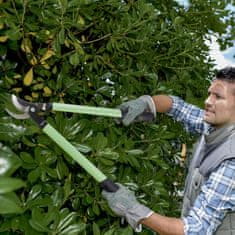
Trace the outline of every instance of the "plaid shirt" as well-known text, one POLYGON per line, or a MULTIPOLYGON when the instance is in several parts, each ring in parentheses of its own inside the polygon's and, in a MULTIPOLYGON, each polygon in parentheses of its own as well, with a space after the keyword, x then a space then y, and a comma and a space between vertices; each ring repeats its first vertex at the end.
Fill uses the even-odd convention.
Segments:
MULTIPOLYGON (((235 159, 224 161, 210 176, 208 180, 203 185, 200 193, 196 199, 193 207, 190 211, 188 216, 183 218, 184 226, 184 233, 187 235, 209 235, 213 234, 219 225, 220 225, 228 210, 235 211, 235 159)), ((203 121, 204 110, 185 102, 181 99, 172 95, 173 105, 171 109, 167 114, 171 116, 177 121, 180 121, 188 132, 203 134, 208 134, 213 128, 208 124, 203 121)))

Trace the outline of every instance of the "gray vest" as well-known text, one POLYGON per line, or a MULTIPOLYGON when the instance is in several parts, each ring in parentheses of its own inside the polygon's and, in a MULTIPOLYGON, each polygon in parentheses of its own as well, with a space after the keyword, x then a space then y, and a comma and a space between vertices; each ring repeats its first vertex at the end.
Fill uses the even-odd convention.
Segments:
MULTIPOLYGON (((182 216, 187 216, 191 207, 192 207, 194 203, 196 198, 200 192, 201 188, 203 184, 208 178, 213 171, 225 160, 235 158, 235 124, 229 125, 214 131, 210 134, 206 136, 203 135, 199 140, 194 149, 193 155, 190 165, 186 181, 184 196, 182 211, 182 216)), ((219 235, 235 235, 235 211, 233 212, 228 212, 225 217, 221 225, 219 226, 214 234, 219 235)))

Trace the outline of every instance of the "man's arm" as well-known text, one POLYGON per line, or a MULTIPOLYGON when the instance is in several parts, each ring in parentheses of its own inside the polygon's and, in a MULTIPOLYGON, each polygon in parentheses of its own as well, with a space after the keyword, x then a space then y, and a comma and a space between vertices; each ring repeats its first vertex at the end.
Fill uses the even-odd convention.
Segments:
POLYGON ((235 163, 234 159, 224 161, 218 169, 210 175, 209 179, 205 183, 193 206, 190 211, 188 216, 182 219, 173 218, 162 216, 158 214, 154 213, 149 217, 140 221, 140 223, 163 235, 181 235, 185 233, 189 235, 190 234, 213 234, 222 221, 226 214, 226 211, 230 210, 235 211, 235 198, 234 193, 235 183, 235 163))
POLYGON ((120 121, 127 126, 133 122, 142 121, 153 121, 157 117, 156 112, 165 113, 173 118, 173 119, 182 123, 187 131, 193 133, 198 133, 200 134, 208 132, 208 125, 203 121, 204 111, 196 106, 186 102, 180 98, 175 96, 161 95, 152 96, 147 95, 143 95, 136 99, 124 103, 119 106, 122 112, 122 117, 120 121))
POLYGON ((205 183, 202 188, 202 189, 189 213, 189 215, 183 219, 172 218, 159 215, 159 214, 154 213, 149 217, 140 221, 140 223, 163 235, 181 235, 185 233, 188 234, 212 234, 223 220, 225 216, 227 210, 235 210, 235 197, 233 192, 235 187, 235 163, 234 159, 224 161, 218 169, 210 175, 209 179, 205 183))
POLYGON ((184 224, 182 219, 181 219, 170 217, 163 216, 159 214, 155 213, 154 213, 149 217, 140 221, 140 223, 148 227, 162 235, 184 235, 184 224))
POLYGON ((191 133, 203 134, 207 133, 209 128, 209 124, 205 123, 203 119, 204 115, 204 110, 194 105, 190 104, 186 102, 180 98, 175 96, 159 95, 155 96, 153 96, 152 99, 155 105, 156 109, 156 111, 161 113, 165 113, 170 116, 175 120, 182 123, 187 131, 191 133))
POLYGON ((162 216, 154 212, 149 208, 138 202, 133 192, 129 190, 124 186, 119 184, 120 188, 116 193, 103 191, 102 194, 108 201, 108 203, 111 208, 117 215, 125 217, 130 225, 135 229, 137 228, 140 223, 163 235, 178 235, 209 234, 213 234, 221 223, 228 211, 235 211, 235 197, 234 193, 235 189, 235 163, 234 159, 223 161, 220 167, 210 175, 208 179, 202 187, 200 192, 195 201, 193 206, 189 212, 189 215, 180 219, 162 216))
POLYGON ((157 96, 152 96, 152 98, 156 107, 157 112, 164 113, 168 112, 172 108, 173 102, 172 98, 170 96, 164 95, 155 95, 157 96))
POLYGON ((180 219, 163 216, 154 212, 149 208, 142 204, 138 202, 136 197, 135 197, 134 193, 124 186, 118 183, 119 189, 115 192, 109 192, 102 190, 102 194, 106 200, 107 199, 109 205, 113 212, 120 216, 125 217, 126 220, 131 226, 135 231, 141 231, 141 226, 142 224, 163 235, 184 235, 184 222, 180 219))

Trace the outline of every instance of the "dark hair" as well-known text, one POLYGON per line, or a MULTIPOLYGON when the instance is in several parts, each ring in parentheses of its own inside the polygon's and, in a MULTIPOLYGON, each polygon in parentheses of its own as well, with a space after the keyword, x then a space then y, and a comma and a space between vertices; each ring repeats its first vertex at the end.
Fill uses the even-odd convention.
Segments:
POLYGON ((235 67, 226 67, 222 69, 217 71, 216 75, 216 79, 223 80, 231 83, 235 83, 235 67))

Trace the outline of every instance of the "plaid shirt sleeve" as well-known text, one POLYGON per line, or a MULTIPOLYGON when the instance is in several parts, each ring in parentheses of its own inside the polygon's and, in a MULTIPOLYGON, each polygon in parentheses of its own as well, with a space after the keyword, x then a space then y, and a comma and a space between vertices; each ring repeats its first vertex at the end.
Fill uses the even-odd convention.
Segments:
POLYGON ((196 106, 191 104, 186 103, 185 101, 178 97, 174 96, 169 96, 172 98, 173 102, 172 108, 166 113, 170 116, 175 120, 181 122, 186 130, 187 131, 191 133, 198 134, 204 134, 208 133, 209 128, 209 124, 208 124, 203 121, 204 111, 196 106))
POLYGON ((231 159, 223 162, 220 167, 218 167, 216 171, 211 174, 209 178, 202 187, 202 189, 195 202, 193 207, 190 211, 188 216, 183 218, 184 224, 184 231, 185 235, 199 235, 197 234, 209 235, 213 234, 221 223, 227 212, 229 210, 235 211, 235 159, 231 159))

